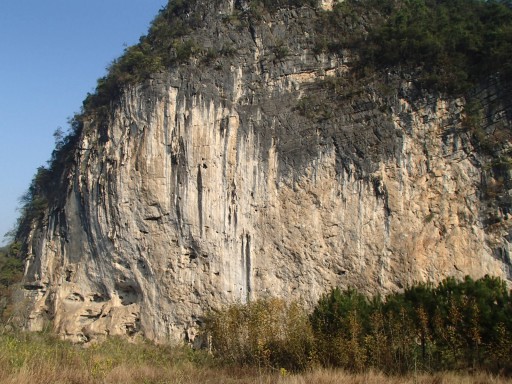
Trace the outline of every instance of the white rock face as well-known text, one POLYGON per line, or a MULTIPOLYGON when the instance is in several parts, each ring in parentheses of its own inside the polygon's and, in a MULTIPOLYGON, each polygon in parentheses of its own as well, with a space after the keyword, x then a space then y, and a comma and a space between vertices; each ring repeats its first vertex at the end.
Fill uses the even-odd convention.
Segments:
MULTIPOLYGON (((87 341, 106 335, 142 335, 153 340, 180 339, 194 341, 203 315, 208 311, 232 303, 272 296, 301 301, 311 307, 330 287, 351 285, 367 293, 388 292, 419 281, 438 281, 448 276, 508 275, 508 264, 495 258, 491 244, 507 247, 501 233, 486 233, 480 214, 479 190, 483 172, 464 135, 450 133, 461 124, 463 105, 462 100, 419 99, 413 106, 408 98, 397 98, 389 111, 389 131, 396 145, 392 156, 375 156, 379 142, 373 139, 378 117, 367 111, 354 111, 351 118, 369 116, 357 129, 368 129, 373 138, 363 143, 361 158, 373 165, 365 172, 344 156, 338 140, 314 129, 293 125, 293 137, 278 133, 280 128, 296 122, 285 113, 288 97, 296 102, 307 93, 308 86, 327 71, 344 71, 342 61, 321 60, 315 68, 288 65, 283 72, 261 71, 261 90, 267 101, 259 103, 249 78, 255 76, 254 62, 231 66, 221 85, 215 86, 205 77, 189 71, 187 77, 156 77, 144 84, 126 89, 114 110, 105 134, 93 120, 87 123, 76 152, 67 197, 61 208, 48 211, 46 226, 35 227, 28 242, 31 249, 26 270, 27 295, 33 304, 30 327, 37 330, 45 318, 53 318, 56 330, 73 341, 87 341), (269 114, 272 105, 278 112, 269 114)), ((338 122, 340 132, 354 125, 348 120, 338 122)), ((254 52, 258 52, 258 41, 254 38, 254 52)))
POLYGON ((341 2, 344 0, 321 0, 320 3, 322 9, 327 10, 332 10, 334 5, 339 2, 341 2))
POLYGON ((504 264, 492 257, 478 215, 477 192, 481 173, 455 142, 442 143, 442 128, 454 107, 442 100, 415 112, 402 100, 394 119, 397 130, 407 131, 399 159, 382 164, 369 180, 357 179, 345 170, 337 170, 334 147, 324 149, 302 172, 284 177, 278 170, 279 153, 273 145, 263 161, 256 131, 241 132, 238 113, 199 95, 188 101, 172 86, 160 97, 149 95, 140 87, 126 92, 109 131, 109 141, 98 149, 95 134, 85 135, 73 178, 74 182, 65 206, 66 240, 55 232, 59 223, 50 222, 30 270, 42 279, 33 319, 51 307, 57 330, 74 339, 89 339, 100 334, 132 334, 141 331, 150 339, 193 337, 196 324, 208 309, 267 296, 277 296, 312 304, 330 287, 351 285, 368 292, 396 289, 417 281, 437 281, 449 275, 504 275, 504 264), (407 127, 401 116, 408 116, 407 127))

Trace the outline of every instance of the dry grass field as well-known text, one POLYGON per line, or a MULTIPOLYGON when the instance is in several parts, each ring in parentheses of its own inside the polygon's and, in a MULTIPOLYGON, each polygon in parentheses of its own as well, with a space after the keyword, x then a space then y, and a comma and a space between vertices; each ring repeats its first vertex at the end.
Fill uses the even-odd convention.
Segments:
POLYGON ((193 351, 184 347, 158 346, 146 342, 132 343, 117 339, 112 339, 105 342, 87 347, 70 344, 47 334, 16 333, 0 335, 0 383, 25 384, 90 384, 94 383, 153 384, 162 383, 183 384, 209 383, 216 384, 268 384, 272 383, 293 384, 313 383, 322 384, 404 384, 408 383, 429 384, 456 384, 512 383, 512 379, 497 377, 482 373, 471 375, 460 373, 419 374, 400 377, 389 377, 377 372, 353 374, 339 370, 315 369, 299 374, 293 374, 283 370, 261 370, 254 368, 222 366, 206 353, 193 351))

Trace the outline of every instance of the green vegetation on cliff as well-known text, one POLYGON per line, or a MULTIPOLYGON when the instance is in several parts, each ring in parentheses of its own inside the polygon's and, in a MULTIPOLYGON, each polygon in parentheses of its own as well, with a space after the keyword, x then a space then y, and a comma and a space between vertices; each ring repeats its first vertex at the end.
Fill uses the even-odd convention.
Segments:
POLYGON ((385 23, 372 29, 362 48, 363 60, 375 66, 401 66, 420 71, 419 78, 425 88, 436 88, 452 93, 462 93, 468 91, 481 81, 486 81, 488 76, 498 76, 504 80, 512 81, 512 3, 508 1, 453 0, 449 1, 429 0, 409 0, 396 3, 385 23))
POLYGON ((453 94, 462 95, 490 76, 496 76, 505 81, 512 81, 512 3, 508 1, 456 0, 450 1, 428 0, 403 0, 371 1, 345 0, 335 6, 332 12, 325 12, 318 26, 317 50, 332 53, 340 53, 345 49, 352 49, 360 58, 355 65, 358 71, 373 69, 389 69, 398 68, 405 73, 410 73, 418 84, 428 90, 439 90, 453 94), (345 33, 339 34, 340 29, 345 33))
MULTIPOLYGON (((352 49, 361 59, 358 65, 377 68, 398 66, 407 71, 420 71, 418 78, 426 88, 438 88, 448 92, 465 92, 487 76, 496 75, 508 80, 512 80, 512 59, 509 53, 512 49, 512 6, 510 1, 504 0, 483 1, 479 0, 438 1, 434 0, 346 0, 337 4, 332 11, 320 12, 316 22, 317 50, 338 53, 344 49, 352 49)), ((122 56, 111 64, 105 77, 100 78, 95 93, 88 96, 84 102, 84 113, 107 107, 117 97, 124 86, 146 80, 153 74, 187 61, 193 55, 207 55, 208 51, 196 43, 190 36, 194 30, 204 26, 204 16, 199 9, 206 7, 196 0, 175 0, 161 10, 150 26, 148 34, 140 38, 139 44, 127 48, 122 56)), ((317 8, 318 0, 253 0, 248 3, 248 8, 236 10, 236 15, 245 21, 248 28, 253 24, 262 22, 262 14, 275 13, 278 9, 308 6, 317 8)))

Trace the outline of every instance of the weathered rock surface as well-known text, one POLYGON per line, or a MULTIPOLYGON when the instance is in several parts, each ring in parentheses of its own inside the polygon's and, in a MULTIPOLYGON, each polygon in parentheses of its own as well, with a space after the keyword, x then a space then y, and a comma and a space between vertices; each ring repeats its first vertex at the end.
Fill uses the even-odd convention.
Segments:
POLYGON ((392 92, 379 91, 377 84, 367 83, 356 97, 347 97, 349 82, 340 83, 340 95, 331 96, 317 83, 325 78, 346 76, 349 57, 315 56, 310 31, 315 9, 281 10, 272 19, 241 27, 222 21, 211 21, 211 28, 197 32, 195 39, 203 46, 219 50, 229 44, 237 50, 236 56, 222 56, 207 64, 198 59, 125 90, 113 110, 106 132, 99 129, 94 118, 87 122, 76 150, 65 201, 49 210, 43 225, 35 226, 27 242, 29 249, 25 279, 26 294, 32 301, 30 328, 37 329, 46 318, 53 319, 56 329, 69 340, 86 341, 104 335, 142 335, 155 340, 168 338, 193 340, 205 312, 230 303, 271 296, 313 304, 330 286, 352 286, 367 292, 388 292, 418 281, 438 281, 448 276, 481 276, 487 274, 510 277, 507 214, 493 226, 486 225, 482 199, 483 161, 473 148, 468 133, 463 130, 464 100, 418 93, 406 80, 389 73, 392 92), (287 49, 277 56, 275 47, 284 45, 287 49), (327 117, 317 109, 329 105, 327 117))

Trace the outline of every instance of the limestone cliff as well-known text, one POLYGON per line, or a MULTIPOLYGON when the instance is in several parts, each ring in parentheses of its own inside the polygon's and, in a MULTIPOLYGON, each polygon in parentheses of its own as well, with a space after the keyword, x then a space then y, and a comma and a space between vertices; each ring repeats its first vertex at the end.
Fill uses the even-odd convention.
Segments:
MULTIPOLYGON (((49 206, 41 220, 34 221, 25 240, 27 255, 24 285, 31 304, 30 329, 38 329, 46 318, 52 320, 57 332, 74 341, 87 341, 103 335, 142 335, 155 340, 168 338, 194 340, 204 312, 232 303, 270 296, 303 301, 311 306, 330 286, 353 286, 366 292, 388 292, 418 281, 438 281, 447 276, 479 276, 490 274, 510 278, 508 213, 487 202, 483 188, 497 182, 496 175, 488 170, 485 156, 475 150, 470 132, 464 128, 465 100, 421 91, 403 74, 389 70, 383 77, 366 78, 363 83, 352 81, 349 68, 353 55, 348 49, 343 56, 315 52, 312 34, 318 9, 309 6, 279 9, 253 23, 233 18, 244 3, 203 4, 200 25, 188 35, 206 52, 224 52, 218 55, 191 55, 185 62, 150 76, 147 80, 124 87, 110 106, 107 116, 86 115, 69 164, 60 176, 61 199, 49 206)), ((480 87, 476 97, 484 103, 499 96, 499 87, 490 82, 480 87)), ((488 114, 487 129, 497 124, 511 125, 507 113, 488 114)))

